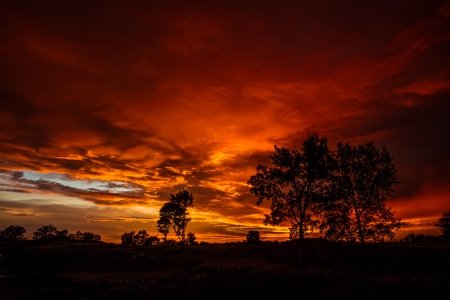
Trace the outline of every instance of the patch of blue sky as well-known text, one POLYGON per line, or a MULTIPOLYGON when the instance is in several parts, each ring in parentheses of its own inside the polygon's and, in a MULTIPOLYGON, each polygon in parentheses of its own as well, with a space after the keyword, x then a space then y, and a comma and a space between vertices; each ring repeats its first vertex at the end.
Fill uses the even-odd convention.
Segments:
POLYGON ((0 196, 0 200, 9 201, 13 201, 28 202, 34 205, 38 204, 43 205, 48 205, 53 204, 75 206, 87 208, 92 208, 97 206, 97 205, 88 201, 75 197, 64 196, 60 195, 44 194, 34 192, 30 193, 20 193, 5 191, 1 191, 0 196))
POLYGON ((114 192, 118 193, 123 192, 138 191, 141 189, 134 186, 126 183, 113 181, 109 182, 108 181, 94 180, 83 180, 72 178, 70 175, 53 172, 47 173, 38 172, 34 171, 23 171, 24 175, 23 178, 30 180, 37 181, 42 179, 45 180, 58 183, 67 186, 83 190, 94 189, 105 191, 114 192))

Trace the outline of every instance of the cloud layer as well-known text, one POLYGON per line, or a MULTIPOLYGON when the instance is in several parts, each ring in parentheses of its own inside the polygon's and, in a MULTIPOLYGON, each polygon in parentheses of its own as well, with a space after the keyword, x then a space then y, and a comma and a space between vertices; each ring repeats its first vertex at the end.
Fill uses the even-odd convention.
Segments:
POLYGON ((331 148, 339 141, 356 144, 374 141, 377 147, 385 146, 396 163, 400 183, 396 189, 396 197, 389 202, 399 216, 415 225, 437 217, 450 206, 449 118, 450 70, 450 4, 443 1, 428 3, 401 1, 392 4, 325 1, 299 4, 262 1, 255 5, 229 1, 221 3, 137 3, 129 5, 114 1, 70 4, 57 1, 45 4, 2 3, 0 30, 0 173, 1 226, 25 221, 36 228, 50 222, 76 230, 89 227, 114 238, 126 229, 138 230, 141 225, 155 233, 154 221, 161 203, 178 190, 186 188, 196 196, 191 229, 205 239, 241 239, 248 228, 258 228, 268 237, 279 236, 285 228, 263 227, 262 220, 268 206, 258 207, 246 184, 258 164, 267 164, 274 145, 296 149, 309 133, 317 132, 329 139, 331 148), (103 186, 88 187, 94 181, 103 186), (87 205, 78 207, 77 198, 87 205), (143 214, 134 214, 139 206, 143 214))

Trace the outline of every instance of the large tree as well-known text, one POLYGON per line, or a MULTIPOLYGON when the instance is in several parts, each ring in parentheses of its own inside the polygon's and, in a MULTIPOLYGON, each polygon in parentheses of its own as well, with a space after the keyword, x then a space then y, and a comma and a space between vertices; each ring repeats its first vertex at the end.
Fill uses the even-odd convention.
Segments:
POLYGON ((299 237, 301 246, 305 234, 312 231, 317 228, 319 221, 314 220, 313 216, 315 211, 318 206, 328 194, 328 164, 330 160, 330 153, 327 144, 327 138, 321 138, 316 134, 312 134, 303 142, 300 151, 275 147, 275 153, 269 157, 272 161, 273 167, 261 165, 257 166, 257 174, 252 176, 248 182, 251 187, 250 191, 257 196, 257 205, 259 205, 265 200, 271 201, 271 211, 270 215, 265 215, 264 223, 267 224, 277 225, 285 221, 289 221, 292 226, 292 230, 296 232, 294 235, 299 237))
POLYGON ((325 232, 325 237, 331 240, 354 241, 359 241, 363 244, 367 241, 380 241, 384 237, 393 238, 395 232, 402 224, 399 219, 394 218, 394 213, 391 209, 386 207, 386 198, 393 195, 393 186, 398 183, 396 175, 396 169, 388 152, 383 147, 381 153, 371 142, 363 145, 353 147, 348 144, 338 143, 337 150, 333 153, 334 163, 332 168, 331 187, 334 196, 332 201, 325 202, 322 208, 324 220, 320 229, 325 232))

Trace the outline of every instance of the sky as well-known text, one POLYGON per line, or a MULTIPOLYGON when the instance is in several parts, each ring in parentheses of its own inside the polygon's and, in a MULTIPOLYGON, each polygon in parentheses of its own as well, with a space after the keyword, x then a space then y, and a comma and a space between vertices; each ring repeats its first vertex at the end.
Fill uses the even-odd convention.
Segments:
POLYGON ((104 241, 118 243, 123 232, 145 230, 155 236, 159 209, 176 192, 186 188, 195 198, 187 231, 194 232, 200 241, 218 242, 243 240, 248 230, 259 230, 263 239, 288 239, 288 226, 264 226, 263 219, 269 208, 267 201, 259 207, 247 183, 259 164, 270 165, 275 146, 298 150, 311 132, 327 138, 331 151, 339 141, 357 145, 373 141, 377 148, 386 147, 396 166, 399 183, 387 204, 408 226, 397 232, 397 239, 411 233, 439 234, 434 225, 443 212, 450 209, 450 1, 350 1, 128 1, 3 1, 0 5, 0 186, 0 229, 13 224, 25 227, 29 238, 41 226, 51 224, 59 229, 90 231, 101 235, 104 241))

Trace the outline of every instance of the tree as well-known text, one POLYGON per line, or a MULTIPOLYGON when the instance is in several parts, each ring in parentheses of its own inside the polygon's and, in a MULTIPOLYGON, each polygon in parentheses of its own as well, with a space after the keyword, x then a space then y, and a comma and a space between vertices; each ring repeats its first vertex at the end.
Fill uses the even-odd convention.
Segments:
POLYGON ((352 147, 348 144, 338 143, 336 152, 333 154, 334 162, 331 179, 331 188, 334 197, 324 204, 322 210, 324 219, 320 229, 325 232, 325 237, 331 240, 352 241, 360 241, 363 245, 367 241, 380 241, 385 236, 392 239, 396 230, 404 224, 395 218, 391 208, 386 208, 385 202, 388 196, 393 196, 392 186, 398 183, 396 175, 396 169, 388 152, 383 147, 381 152, 375 148, 374 144, 371 142, 357 147, 352 147))
POLYGON ((144 245, 146 246, 153 245, 159 245, 160 243, 160 239, 158 237, 154 236, 150 236, 146 238, 145 241, 144 245))
POLYGON ((33 233, 33 240, 50 240, 57 241, 66 240, 69 238, 68 235, 68 231, 64 229, 60 231, 55 227, 51 225, 47 225, 49 226, 44 226, 40 227, 37 231, 33 233))
POLYGON ((302 147, 300 151, 293 150, 293 151, 275 146, 275 153, 269 157, 272 159, 273 168, 261 165, 257 166, 257 174, 252 176, 248 182, 251 187, 249 190, 257 196, 257 205, 259 205, 265 200, 271 201, 271 215, 265 215, 264 223, 267 224, 277 225, 285 221, 289 221, 294 229, 298 231, 298 236, 300 240, 300 246, 302 247, 304 235, 315 230, 318 226, 319 221, 312 218, 319 204, 328 194, 328 164, 330 160, 330 153, 327 144, 326 138, 321 138, 316 134, 312 134, 302 143, 302 147))
POLYGON ((187 225, 192 219, 188 217, 189 213, 187 210, 189 206, 193 206, 194 196, 185 190, 181 190, 175 195, 170 194, 169 202, 164 204, 161 208, 159 214, 160 214, 160 218, 157 223, 158 232, 164 234, 164 244, 166 241, 166 237, 172 227, 177 235, 181 240, 182 245, 184 245, 185 239, 185 229, 187 225))
POLYGON ((147 230, 142 230, 133 236, 133 243, 136 245, 144 245, 146 241, 146 240, 149 236, 149 234, 145 231, 147 230))
POLYGON ((129 232, 125 232, 121 237, 121 244, 126 245, 130 245, 134 243, 134 238, 135 232, 133 231, 129 232))
POLYGON ((444 211, 442 217, 443 218, 438 219, 438 224, 437 222, 436 226, 439 227, 445 239, 450 241, 450 211, 448 212, 444 211))
POLYGON ((196 238, 194 233, 190 232, 187 235, 187 243, 190 245, 195 245, 199 243, 195 240, 198 238, 196 238))
POLYGON ((89 232, 82 232, 78 231, 74 234, 69 234, 68 239, 76 241, 81 241, 85 242, 94 241, 99 241, 101 240, 101 236, 100 235, 89 232))
POLYGON ((247 233, 246 238, 246 242, 250 244, 255 244, 259 243, 260 239, 260 235, 259 231, 251 230, 247 233))
POLYGON ((14 225, 12 225, 7 227, 3 230, 0 230, 0 241, 16 241, 24 239, 24 236, 23 236, 26 231, 25 227, 14 225))
POLYGON ((157 222, 157 230, 164 235, 163 241, 165 244, 166 238, 167 240, 167 235, 170 231, 171 230, 175 212, 178 208, 178 205, 177 205, 173 203, 169 202, 164 204, 161 208, 159 212, 160 218, 157 222))

